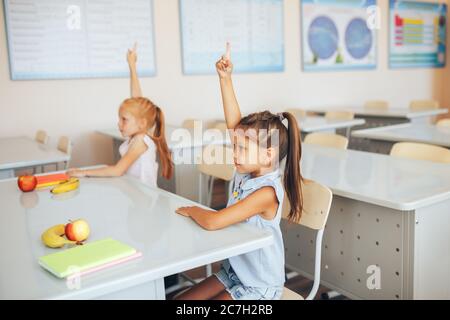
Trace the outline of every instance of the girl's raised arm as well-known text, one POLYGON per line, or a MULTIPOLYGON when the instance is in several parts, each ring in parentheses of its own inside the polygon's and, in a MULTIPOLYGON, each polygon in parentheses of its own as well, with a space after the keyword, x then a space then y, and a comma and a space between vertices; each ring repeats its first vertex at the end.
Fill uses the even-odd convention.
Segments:
POLYGON ((241 114, 239 105, 235 94, 231 77, 233 66, 231 59, 231 48, 229 43, 227 43, 226 53, 216 64, 216 68, 219 76, 223 105, 224 113, 226 122, 229 129, 233 129, 237 126, 241 119, 241 114))
POLYGON ((133 98, 142 97, 142 92, 137 72, 137 66, 136 68, 137 58, 137 43, 135 43, 133 49, 129 49, 127 55, 127 59, 130 71, 130 85, 131 97, 133 98))

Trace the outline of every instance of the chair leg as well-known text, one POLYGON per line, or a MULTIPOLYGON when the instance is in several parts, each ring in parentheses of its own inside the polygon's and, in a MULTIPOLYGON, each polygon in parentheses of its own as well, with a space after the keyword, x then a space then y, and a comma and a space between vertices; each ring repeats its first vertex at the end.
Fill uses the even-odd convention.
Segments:
POLYGON ((204 204, 202 202, 202 186, 203 174, 201 173, 199 173, 199 180, 198 201, 200 204, 204 204))
POLYGON ((206 278, 210 277, 211 275, 212 277, 212 264, 208 264, 207 266, 206 264, 206 278))
POLYGON ((215 179, 214 177, 210 177, 209 180, 209 185, 207 199, 207 204, 205 204, 209 207, 211 207, 213 192, 215 179))

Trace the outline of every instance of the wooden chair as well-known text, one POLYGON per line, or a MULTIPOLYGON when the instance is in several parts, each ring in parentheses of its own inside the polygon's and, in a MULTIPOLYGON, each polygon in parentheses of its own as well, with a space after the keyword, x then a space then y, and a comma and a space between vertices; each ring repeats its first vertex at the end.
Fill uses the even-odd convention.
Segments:
POLYGON ((326 111, 325 117, 330 120, 353 120, 354 118, 354 113, 349 111, 328 111, 327 113, 326 111))
MULTIPOLYGON (((333 196, 331 190, 324 186, 316 182, 309 180, 304 180, 302 184, 302 189, 303 209, 302 216, 298 224, 317 231, 315 246, 315 258, 314 281, 313 286, 306 300, 313 300, 316 295, 320 285, 321 263, 322 240, 325 227, 330 210, 333 196)), ((282 300, 305 300, 302 296, 286 288, 284 288, 282 300)), ((287 218, 290 208, 289 202, 286 199, 283 206, 283 218, 287 218)))
POLYGON ((226 132, 228 129, 226 122, 220 121, 218 122, 216 122, 213 126, 214 129, 216 129, 226 132))
POLYGON ((48 136, 46 131, 42 130, 38 130, 36 133, 35 138, 35 140, 39 143, 46 145, 47 145, 49 140, 49 136, 48 136))
POLYGON ((302 118, 308 117, 307 116, 307 111, 306 111, 302 109, 290 108, 292 109, 287 109, 286 112, 288 112, 295 116, 297 119, 302 118))
POLYGON ((389 108, 389 104, 387 101, 379 100, 370 100, 372 101, 367 101, 364 106, 366 109, 379 110, 388 110, 389 108))
POLYGON ((438 121, 436 125, 441 128, 450 128, 450 118, 445 118, 447 119, 442 119, 438 121))
POLYGON ((327 133, 318 132, 312 133, 307 135, 304 140, 304 144, 311 144, 320 145, 326 147, 335 148, 345 150, 348 148, 349 141, 346 137, 331 133, 327 133))
POLYGON ((445 148, 433 145, 418 143, 402 142, 394 144, 391 150, 390 155, 392 156, 412 159, 421 160, 431 161, 441 163, 446 163, 450 164, 450 150, 445 148))
POLYGON ((196 119, 187 119, 182 123, 182 127, 186 129, 194 129, 195 123, 203 123, 202 120, 196 119))
POLYGON ((415 100, 410 102, 410 110, 415 111, 420 111, 438 109, 439 107, 439 102, 434 100, 415 100))

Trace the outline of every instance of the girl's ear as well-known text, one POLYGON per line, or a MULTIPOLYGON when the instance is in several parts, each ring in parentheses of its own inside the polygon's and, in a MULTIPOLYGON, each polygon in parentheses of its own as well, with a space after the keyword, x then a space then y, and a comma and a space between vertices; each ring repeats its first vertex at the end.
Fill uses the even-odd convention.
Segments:
POLYGON ((279 152, 278 148, 272 147, 270 147, 265 150, 267 150, 266 153, 267 156, 270 161, 270 164, 273 166, 275 166, 279 159, 278 158, 278 152, 279 152))
POLYGON ((148 122, 147 124, 147 119, 143 118, 141 118, 141 120, 140 118, 138 122, 139 130, 141 131, 145 129, 146 127, 147 129, 148 122))

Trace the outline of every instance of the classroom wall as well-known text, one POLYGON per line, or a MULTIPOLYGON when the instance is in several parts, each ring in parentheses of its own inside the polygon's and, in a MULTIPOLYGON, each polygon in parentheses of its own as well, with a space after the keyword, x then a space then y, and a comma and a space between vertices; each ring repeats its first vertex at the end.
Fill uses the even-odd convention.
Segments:
MULTIPOLYGON (((286 62, 285 71, 281 73, 235 75, 235 84, 239 100, 244 113, 267 108, 277 111, 293 107, 332 107, 357 106, 363 104, 365 100, 381 98, 390 101, 393 107, 407 107, 409 100, 431 98, 440 100, 442 104, 450 106, 450 91, 443 81, 450 82, 449 67, 441 69, 388 70, 388 0, 379 0, 383 14, 381 29, 378 36, 379 49, 378 68, 373 71, 305 73, 301 71, 300 4, 299 0, 285 0, 285 40, 286 62)), ((95 133, 95 130, 115 126, 117 122, 117 109, 120 102, 129 95, 129 79, 103 79, 44 81, 10 81, 3 9, 0 5, 0 137, 23 135, 33 136, 37 129, 46 129, 52 138, 51 143, 56 144, 58 135, 69 135, 74 142, 72 167, 102 163, 112 163, 112 144, 110 140, 95 133)), ((223 118, 217 76, 183 76, 181 70, 181 56, 178 9, 178 0, 154 0, 157 68, 157 77, 142 79, 143 92, 165 110, 167 123, 180 124, 183 119, 195 117, 202 119, 223 118)))

